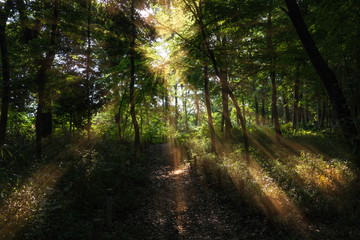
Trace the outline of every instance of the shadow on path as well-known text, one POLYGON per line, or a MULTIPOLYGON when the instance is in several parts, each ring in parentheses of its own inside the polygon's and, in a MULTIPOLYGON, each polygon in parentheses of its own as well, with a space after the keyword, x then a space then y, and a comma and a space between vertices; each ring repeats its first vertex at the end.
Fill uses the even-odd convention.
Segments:
POLYGON ((132 237, 139 239, 222 239, 274 239, 275 235, 279 236, 278 233, 266 218, 266 217, 245 204, 239 203, 238 206, 234 206, 234 202, 229 197, 210 187, 204 185, 193 173, 188 163, 184 162, 183 154, 178 148, 172 147, 168 144, 150 146, 146 153, 149 159, 150 181, 147 197, 144 201, 144 207, 135 213, 127 223, 127 228, 132 224, 138 225, 134 229, 141 230, 141 233, 137 232, 132 237), (138 234, 145 234, 139 237, 138 234))

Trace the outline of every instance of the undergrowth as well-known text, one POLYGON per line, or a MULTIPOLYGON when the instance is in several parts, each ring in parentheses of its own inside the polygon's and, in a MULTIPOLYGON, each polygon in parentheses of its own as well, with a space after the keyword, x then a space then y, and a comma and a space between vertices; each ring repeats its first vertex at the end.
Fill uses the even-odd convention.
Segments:
POLYGON ((288 133, 279 145, 275 142, 275 138, 270 129, 264 128, 250 129, 250 142, 251 160, 248 164, 245 160, 241 143, 230 148, 218 142, 218 154, 209 152, 209 138, 199 137, 188 139, 185 144, 192 157, 192 163, 197 158, 197 167, 196 171, 199 177, 204 179, 209 183, 229 192, 237 193, 240 197, 239 201, 245 201, 249 205, 260 211, 276 224, 294 232, 295 236, 300 234, 300 238, 333 239, 356 239, 360 237, 358 227, 360 223, 360 212, 357 208, 360 204, 358 187, 359 183, 358 171, 352 162, 353 158, 339 138, 330 138, 325 135, 305 131, 292 134, 288 133))
MULTIPOLYGON (((119 146, 115 141, 105 139, 88 141, 80 137, 76 139, 54 139, 46 143, 44 151, 44 157, 42 161, 35 161, 30 157, 19 161, 19 157, 9 156, 7 166, 13 166, 13 170, 6 168, 6 175, 1 175, 1 184, 7 186, 1 195, 1 202, 0 215, 2 216, 0 226, 5 234, 0 237, 2 239, 90 239, 92 218, 104 218, 104 212, 107 189, 113 189, 113 222, 121 221, 139 205, 142 199, 147 181, 142 156, 133 161, 133 150, 131 146, 119 146), (15 176, 13 181, 11 176, 15 176)), ((103 235, 105 239, 111 239, 111 233, 105 229, 103 235)), ((116 235, 127 235, 126 230, 119 230, 116 235)))

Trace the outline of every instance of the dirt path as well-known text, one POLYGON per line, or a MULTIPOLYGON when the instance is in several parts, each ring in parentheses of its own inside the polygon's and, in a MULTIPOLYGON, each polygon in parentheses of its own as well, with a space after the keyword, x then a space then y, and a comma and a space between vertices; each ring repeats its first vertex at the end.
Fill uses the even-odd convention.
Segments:
POLYGON ((243 209, 234 209, 233 205, 226 196, 208 188, 203 186, 193 173, 189 165, 183 162, 180 153, 175 149, 166 144, 151 147, 146 151, 150 159, 149 166, 151 173, 151 181, 148 191, 148 195, 144 202, 144 207, 138 212, 133 214, 133 219, 129 222, 136 222, 144 235, 140 238, 147 239, 154 239, 158 240, 165 239, 241 239, 269 239, 269 222, 262 216, 249 211, 245 205, 243 209))

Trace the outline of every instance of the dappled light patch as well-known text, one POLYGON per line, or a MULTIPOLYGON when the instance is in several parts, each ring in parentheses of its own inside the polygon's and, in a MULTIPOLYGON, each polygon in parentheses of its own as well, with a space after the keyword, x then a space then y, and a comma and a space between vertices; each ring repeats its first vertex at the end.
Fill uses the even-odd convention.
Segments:
MULTIPOLYGON (((246 163, 242 148, 233 150, 219 156, 207 153, 201 139, 190 139, 188 145, 193 156, 197 156, 199 173, 217 183, 220 187, 233 186, 248 203, 257 207, 270 219, 296 231, 304 237, 320 234, 331 231, 312 219, 313 215, 318 218, 323 214, 336 214, 340 216, 350 214, 349 209, 355 206, 348 192, 357 177, 349 161, 332 157, 323 152, 322 142, 309 148, 296 139, 282 138, 280 143, 276 142, 275 135, 265 128, 258 128, 248 136, 251 143, 251 153, 252 157, 250 163, 246 163)), ((319 140, 319 135, 305 135, 315 141, 319 140)))
POLYGON ((169 173, 169 175, 175 177, 175 186, 173 194, 175 194, 176 210, 176 228, 179 233, 181 240, 181 236, 185 234, 186 229, 185 229, 183 217, 188 208, 188 202, 187 195, 184 190, 183 183, 178 179, 184 177, 185 174, 189 174, 186 172, 189 171, 189 165, 184 165, 184 159, 183 149, 176 145, 170 147, 169 152, 170 160, 173 164, 174 170, 169 173))
POLYGON ((346 188, 351 181, 355 178, 355 174, 348 165, 347 161, 338 159, 332 158, 315 147, 298 143, 289 139, 281 138, 281 146, 275 145, 275 136, 266 129, 263 129, 262 133, 264 133, 267 138, 271 140, 273 150, 275 154, 271 155, 264 145, 259 142, 255 137, 251 137, 252 141, 259 151, 272 160, 271 164, 268 168, 279 169, 303 187, 310 186, 317 189, 322 192, 333 196, 341 193, 342 189, 346 188))
POLYGON ((174 175, 180 175, 184 173, 185 169, 183 168, 175 170, 171 173, 174 175))
POLYGON ((0 239, 11 239, 18 232, 19 232, 24 225, 33 215, 37 211, 40 204, 52 191, 59 178, 63 175, 63 170, 59 168, 59 166, 54 163, 50 163, 35 172, 23 185, 16 189, 15 188, 13 193, 0 208, 0 239))
POLYGON ((256 161, 251 161, 250 165, 246 164, 243 160, 241 156, 234 154, 233 153, 231 158, 224 159, 223 165, 233 182, 244 198, 245 198, 253 204, 259 207, 269 219, 280 222, 296 229, 306 235, 306 231, 308 230, 308 225, 302 213, 294 203, 287 195, 283 189, 279 186, 273 178, 268 175, 256 161))
POLYGON ((342 190, 346 188, 349 183, 355 178, 355 174, 347 165, 347 164, 336 159, 332 159, 331 161, 325 161, 322 156, 307 152, 301 152, 301 156, 292 164, 296 173, 300 176, 304 184, 310 185, 319 189, 323 192, 332 195, 336 195, 341 194, 342 190))

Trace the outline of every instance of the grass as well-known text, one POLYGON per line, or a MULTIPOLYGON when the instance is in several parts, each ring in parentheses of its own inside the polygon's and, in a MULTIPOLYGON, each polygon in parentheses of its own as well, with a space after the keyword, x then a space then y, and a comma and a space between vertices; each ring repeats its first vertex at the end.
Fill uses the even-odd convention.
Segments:
MULTIPOLYGON (((133 155, 131 146, 120 146, 113 141, 104 139, 88 141, 80 137, 76 139, 55 139, 46 144, 43 161, 39 162, 33 161, 31 157, 23 160, 26 164, 24 168, 15 160, 16 164, 13 170, 17 175, 19 180, 14 183, 7 177, 14 172, 7 170, 8 175, 4 177, 2 184, 11 184, 1 196, 0 214, 1 218, 0 227, 0 239, 90 239, 92 218, 104 218, 105 201, 107 189, 112 188, 114 193, 113 197, 114 205, 114 222, 120 221, 137 208, 141 201, 147 181, 143 161, 141 157, 134 163, 130 170, 128 164, 133 155)), ((127 236, 126 230, 121 230, 116 234, 127 236)), ((108 239, 112 238, 109 233, 108 239)))
MULTIPOLYGON (((288 132, 280 144, 276 144, 272 129, 264 127, 249 129, 250 140, 251 162, 245 163, 241 139, 233 144, 218 144, 220 154, 216 155, 210 152, 210 141, 205 134, 192 133, 182 136, 177 142, 187 147, 190 156, 197 157, 197 176, 210 186, 217 186, 216 190, 230 194, 233 205, 239 205, 239 209, 244 209, 244 204, 252 211, 257 212, 271 221, 276 230, 270 238, 308 239, 360 239, 360 221, 359 174, 353 163, 353 157, 342 140, 325 134, 302 131, 295 133, 288 132)), ((33 157, 32 146, 20 148, 9 146, 3 150, 0 165, 0 239, 88 239, 91 231, 93 218, 104 218, 106 192, 108 188, 113 188, 114 214, 114 225, 122 226, 143 201, 148 180, 146 157, 142 155, 130 168, 129 163, 133 156, 133 150, 130 145, 118 145, 113 139, 99 138, 88 141, 82 137, 70 138, 45 139, 44 160, 38 161, 33 157)), ((105 228, 104 239, 133 239, 142 234, 140 229, 127 229, 119 227, 113 232, 105 228)), ((217 138, 221 143, 221 137, 219 133, 217 138)))
POLYGON ((242 146, 229 148, 218 143, 219 156, 208 152, 208 139, 198 138, 191 139, 186 145, 193 156, 197 156, 199 167, 197 173, 209 182, 214 182, 223 189, 240 194, 240 198, 263 213, 268 218, 280 227, 291 231, 300 238, 331 239, 356 239, 360 237, 360 232, 358 228, 360 221, 360 211, 356 209, 360 203, 358 186, 359 182, 358 171, 352 162, 354 157, 340 139, 310 132, 287 133, 287 137, 283 139, 281 144, 277 144, 271 129, 265 127, 250 129, 251 155, 251 163, 245 163, 242 146))

